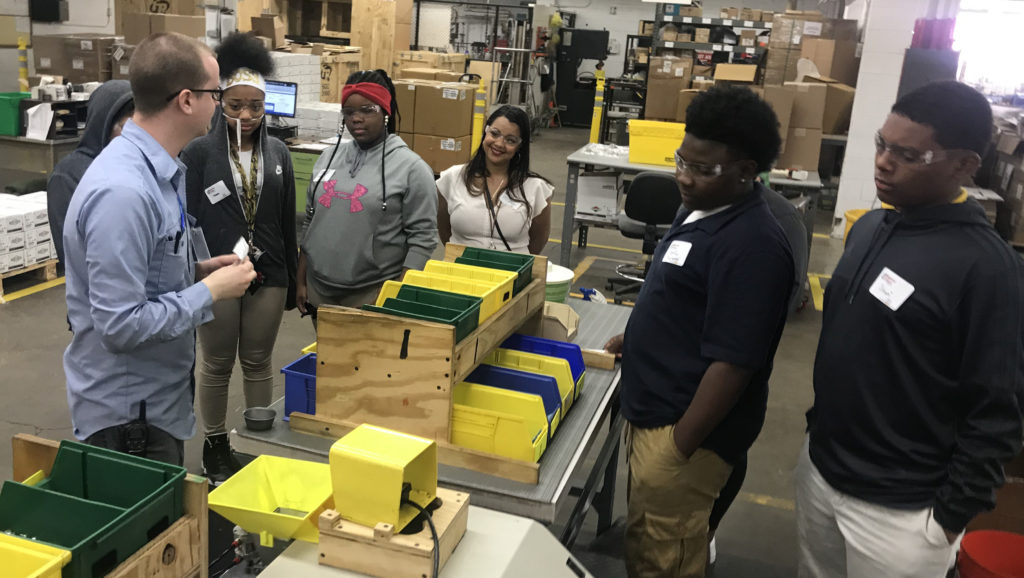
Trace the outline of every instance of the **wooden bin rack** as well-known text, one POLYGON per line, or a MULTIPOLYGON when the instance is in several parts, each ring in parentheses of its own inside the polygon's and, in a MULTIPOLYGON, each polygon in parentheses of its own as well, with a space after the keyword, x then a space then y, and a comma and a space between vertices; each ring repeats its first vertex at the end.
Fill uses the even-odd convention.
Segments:
MULTIPOLYGON (((184 515, 168 528, 109 573, 107 578, 208 578, 208 479, 187 473, 184 482, 184 515)), ((48 477, 59 448, 58 442, 27 434, 16 434, 12 440, 13 480, 23 480, 41 470, 48 477)), ((55 525, 63 522, 54 519, 55 525)))
MULTIPOLYGON (((321 307, 318 314, 317 389, 316 416, 292 412, 289 426, 294 430, 337 439, 363 422, 437 440, 439 462, 528 483, 538 483, 538 463, 516 460, 449 444, 453 387, 467 376, 497 347, 509 336, 522 328, 528 333, 541 318, 545 298, 547 259, 536 255, 533 267, 533 281, 501 309, 460 342, 456 342, 454 326, 399 317, 342 307, 321 307)), ((448 244, 444 260, 452 262, 463 253, 465 246, 448 244)))

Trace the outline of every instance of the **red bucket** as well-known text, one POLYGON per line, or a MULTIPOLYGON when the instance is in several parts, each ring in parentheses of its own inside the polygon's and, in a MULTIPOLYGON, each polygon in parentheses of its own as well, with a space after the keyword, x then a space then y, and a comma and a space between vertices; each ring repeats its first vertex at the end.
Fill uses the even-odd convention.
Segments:
POLYGON ((980 530, 967 533, 961 543, 958 561, 958 570, 961 578, 1015 578, 1024 577, 1024 535, 1007 532, 990 530, 980 530))

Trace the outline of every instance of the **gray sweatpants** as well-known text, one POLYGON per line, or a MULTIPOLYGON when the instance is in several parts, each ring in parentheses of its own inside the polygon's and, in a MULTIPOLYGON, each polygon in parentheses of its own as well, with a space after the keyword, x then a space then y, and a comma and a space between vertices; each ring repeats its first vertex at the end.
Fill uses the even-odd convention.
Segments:
POLYGON ((263 286, 254 294, 246 294, 242 298, 220 301, 213 305, 214 320, 200 327, 198 331, 202 359, 199 365, 198 395, 205 435, 226 433, 226 418, 229 383, 237 356, 243 371, 243 389, 246 408, 268 406, 272 401, 273 379, 272 355, 287 296, 287 288, 263 286))

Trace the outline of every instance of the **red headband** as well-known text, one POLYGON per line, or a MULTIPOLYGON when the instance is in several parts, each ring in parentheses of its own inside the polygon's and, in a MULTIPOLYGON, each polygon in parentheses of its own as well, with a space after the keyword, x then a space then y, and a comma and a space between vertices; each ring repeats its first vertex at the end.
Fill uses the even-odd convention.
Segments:
POLYGON ((391 94, 387 88, 378 84, 369 82, 358 83, 345 85, 342 90, 342 106, 351 95, 358 94, 363 96, 372 102, 378 105, 384 110, 386 114, 391 114, 391 94))

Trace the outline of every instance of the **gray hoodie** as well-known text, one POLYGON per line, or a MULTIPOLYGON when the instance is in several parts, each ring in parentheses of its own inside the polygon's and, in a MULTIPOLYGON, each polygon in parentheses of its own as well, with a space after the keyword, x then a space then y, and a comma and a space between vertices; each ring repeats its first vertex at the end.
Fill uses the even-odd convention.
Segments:
POLYGON ((333 149, 326 149, 315 165, 307 195, 307 209, 301 246, 313 279, 326 289, 345 290, 362 288, 399 277, 403 268, 422 269, 437 245, 437 195, 432 170, 396 135, 389 135, 385 141, 364 151, 353 140, 340 145, 327 167, 333 149), (326 171, 318 187, 313 190, 322 172, 326 171))

